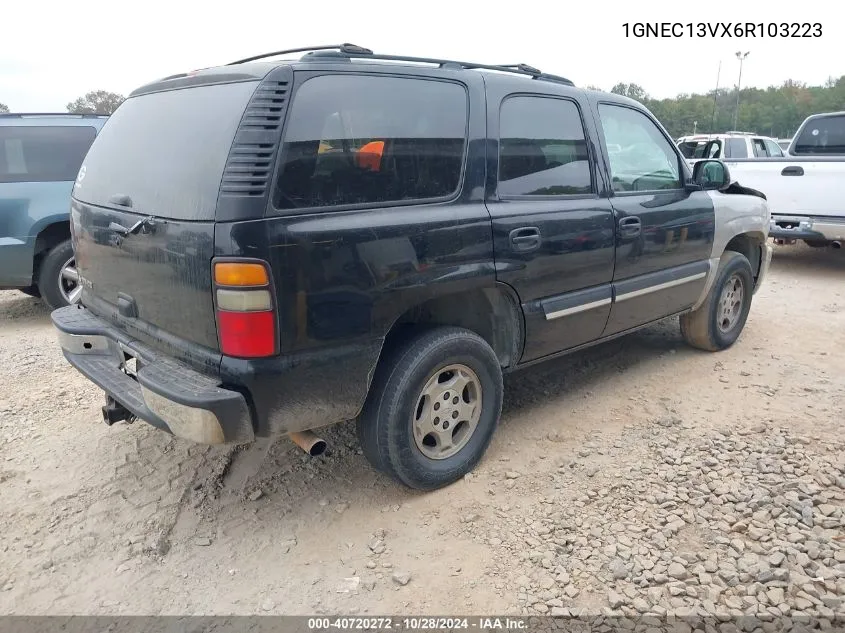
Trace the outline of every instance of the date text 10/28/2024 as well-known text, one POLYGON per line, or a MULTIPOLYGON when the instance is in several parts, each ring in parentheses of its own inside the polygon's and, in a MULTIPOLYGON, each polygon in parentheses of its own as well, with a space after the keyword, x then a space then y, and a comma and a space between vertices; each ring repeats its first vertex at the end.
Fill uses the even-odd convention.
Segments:
POLYGON ((622 24, 625 37, 646 38, 817 38, 822 36, 822 23, 754 22, 683 23, 679 22, 637 22, 622 24))

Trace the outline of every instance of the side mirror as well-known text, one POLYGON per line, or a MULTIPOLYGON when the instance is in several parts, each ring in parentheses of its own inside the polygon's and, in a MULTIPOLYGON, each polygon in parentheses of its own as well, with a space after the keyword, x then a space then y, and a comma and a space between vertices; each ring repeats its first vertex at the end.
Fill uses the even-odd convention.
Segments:
POLYGON ((729 170, 725 163, 717 159, 704 159, 695 163, 693 167, 693 183, 705 190, 724 190, 732 183, 729 170))

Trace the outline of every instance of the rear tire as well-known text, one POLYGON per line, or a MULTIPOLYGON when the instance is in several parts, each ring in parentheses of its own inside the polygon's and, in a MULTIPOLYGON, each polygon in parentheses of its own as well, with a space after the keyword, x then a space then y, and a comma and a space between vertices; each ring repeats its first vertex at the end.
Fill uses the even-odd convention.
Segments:
POLYGON ((693 347, 708 351, 719 351, 727 348, 734 344, 744 327, 751 306, 754 284, 751 266, 747 258, 738 252, 725 251, 721 257, 716 277, 704 303, 694 311, 685 314, 680 317, 681 332, 687 343, 693 347))
POLYGON ((503 388, 501 368, 494 352, 482 338, 468 330, 455 327, 439 327, 419 334, 390 348, 379 364, 363 411, 357 422, 358 436, 365 456, 376 469, 413 489, 434 490, 456 481, 476 466, 486 450, 498 423, 501 412, 503 388))
POLYGON ((81 288, 76 273, 74 254, 71 240, 65 240, 52 248, 42 260, 38 277, 38 290, 40 291, 42 300, 51 311, 78 301, 81 288))

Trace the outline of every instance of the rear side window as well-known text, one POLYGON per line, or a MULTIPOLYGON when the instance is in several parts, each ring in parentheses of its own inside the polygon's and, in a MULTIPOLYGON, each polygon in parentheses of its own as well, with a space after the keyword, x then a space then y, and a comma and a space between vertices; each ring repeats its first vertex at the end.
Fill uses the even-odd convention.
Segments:
POLYGON ((728 138, 726 141, 726 158, 747 158, 748 155, 746 138, 728 138))
POLYGON ((460 184, 465 151, 468 117, 467 91, 459 84, 424 79, 353 75, 324 75, 307 80, 297 91, 286 127, 274 200, 276 208, 289 209, 415 202, 448 198, 456 194, 460 184))
POLYGON ((807 123, 795 141, 791 154, 800 155, 845 154, 845 115, 821 117, 807 123))
POLYGON ((0 182, 49 182, 74 181, 83 160, 96 135, 96 129, 90 126, 1 126, 0 131, 0 182))
POLYGON ((768 153, 769 157, 783 157, 783 152, 781 148, 777 143, 770 139, 765 139, 765 143, 768 153))
POLYGON ((753 141, 753 147, 754 153, 756 157, 769 157, 768 149, 763 139, 755 138, 753 141))
POLYGON ((85 178, 75 185, 73 195, 84 202, 113 207, 115 196, 130 197, 133 212, 180 220, 213 220, 223 172, 237 129, 257 82, 251 81, 201 86, 139 95, 125 100, 110 117, 97 137, 85 159, 85 178))
POLYGON ((578 108, 573 102, 556 98, 520 96, 506 99, 501 106, 500 120, 499 175, 498 192, 500 196, 530 196, 586 194, 592 191, 591 173, 584 130, 578 108))

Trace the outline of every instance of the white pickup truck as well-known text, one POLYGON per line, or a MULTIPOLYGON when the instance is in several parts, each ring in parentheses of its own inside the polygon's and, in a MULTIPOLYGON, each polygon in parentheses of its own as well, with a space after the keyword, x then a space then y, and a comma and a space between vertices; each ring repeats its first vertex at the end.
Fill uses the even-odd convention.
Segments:
POLYGON ((793 137, 787 157, 737 159, 723 158, 730 170, 732 179, 741 185, 758 190, 766 195, 771 212, 770 237, 787 241, 802 240, 811 246, 840 248, 845 239, 845 112, 809 116, 793 137))

